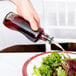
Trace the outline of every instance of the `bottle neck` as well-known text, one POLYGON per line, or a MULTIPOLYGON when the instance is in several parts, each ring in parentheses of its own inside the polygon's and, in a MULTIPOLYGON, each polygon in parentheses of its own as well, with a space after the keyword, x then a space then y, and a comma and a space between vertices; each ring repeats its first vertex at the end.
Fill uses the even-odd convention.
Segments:
POLYGON ((48 41, 51 45, 51 43, 53 39, 53 37, 48 36, 50 35, 41 34, 40 39, 44 41, 48 41))

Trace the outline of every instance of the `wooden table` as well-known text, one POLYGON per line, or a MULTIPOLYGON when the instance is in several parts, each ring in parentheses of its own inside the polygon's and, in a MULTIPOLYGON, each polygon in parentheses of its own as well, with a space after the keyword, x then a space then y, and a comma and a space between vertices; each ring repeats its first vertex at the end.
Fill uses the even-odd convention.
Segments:
MULTIPOLYGON (((5 49, 0 51, 0 53, 6 53, 9 52, 7 53, 14 52, 45 52, 46 51, 45 44, 38 44, 34 45, 16 45, 5 49)), ((63 43, 65 44, 61 44, 66 51, 69 51, 67 50, 72 51, 76 51, 76 43, 63 43)), ((52 45, 52 50, 62 50, 60 49, 54 45, 52 45)))

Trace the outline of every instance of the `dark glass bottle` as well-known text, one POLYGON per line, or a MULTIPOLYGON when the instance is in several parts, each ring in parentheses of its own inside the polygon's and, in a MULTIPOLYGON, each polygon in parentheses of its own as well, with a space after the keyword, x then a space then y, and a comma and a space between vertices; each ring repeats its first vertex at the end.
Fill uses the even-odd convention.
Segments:
POLYGON ((25 36, 30 40, 34 42, 38 41, 40 38, 42 40, 52 42, 50 41, 54 38, 50 38, 47 34, 46 36, 42 28, 39 27, 37 31, 32 30, 31 26, 30 28, 30 23, 29 22, 18 15, 12 12, 11 12, 7 14, 5 18, 3 23, 7 28, 21 32, 23 35, 24 33, 24 37, 25 36))

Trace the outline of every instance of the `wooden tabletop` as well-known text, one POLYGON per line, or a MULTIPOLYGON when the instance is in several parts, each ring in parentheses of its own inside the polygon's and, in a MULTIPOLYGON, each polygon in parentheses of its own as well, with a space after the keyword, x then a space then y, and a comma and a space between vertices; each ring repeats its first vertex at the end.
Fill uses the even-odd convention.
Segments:
POLYGON ((3 50, 0 51, 0 53, 6 53, 9 52, 7 53, 14 52, 45 52, 45 45, 43 44, 39 44, 37 45, 18 45, 12 46, 3 50))
MULTIPOLYGON (((46 50, 46 45, 44 44, 38 44, 34 45, 18 45, 12 46, 3 50, 0 51, 0 53, 6 53, 9 52, 7 53, 14 52, 45 52, 46 50)), ((65 44, 61 44, 63 48, 67 51, 75 51, 76 53, 76 43, 63 43, 65 44)), ((60 49, 54 45, 50 46, 52 47, 52 50, 60 50, 61 52, 61 49, 60 49)))

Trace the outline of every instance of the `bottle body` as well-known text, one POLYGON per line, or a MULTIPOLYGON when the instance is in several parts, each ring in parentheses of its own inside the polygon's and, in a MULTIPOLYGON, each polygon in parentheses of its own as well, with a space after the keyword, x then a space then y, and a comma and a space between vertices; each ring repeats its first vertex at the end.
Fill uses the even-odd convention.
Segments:
POLYGON ((15 14, 11 12, 7 14, 4 20, 4 22, 3 22, 6 27, 13 30, 21 32, 23 34, 29 39, 34 42, 35 42, 40 39, 41 34, 43 33, 43 29, 39 27, 37 31, 32 30, 31 26, 30 28, 30 23, 26 20, 16 14, 15 14))

